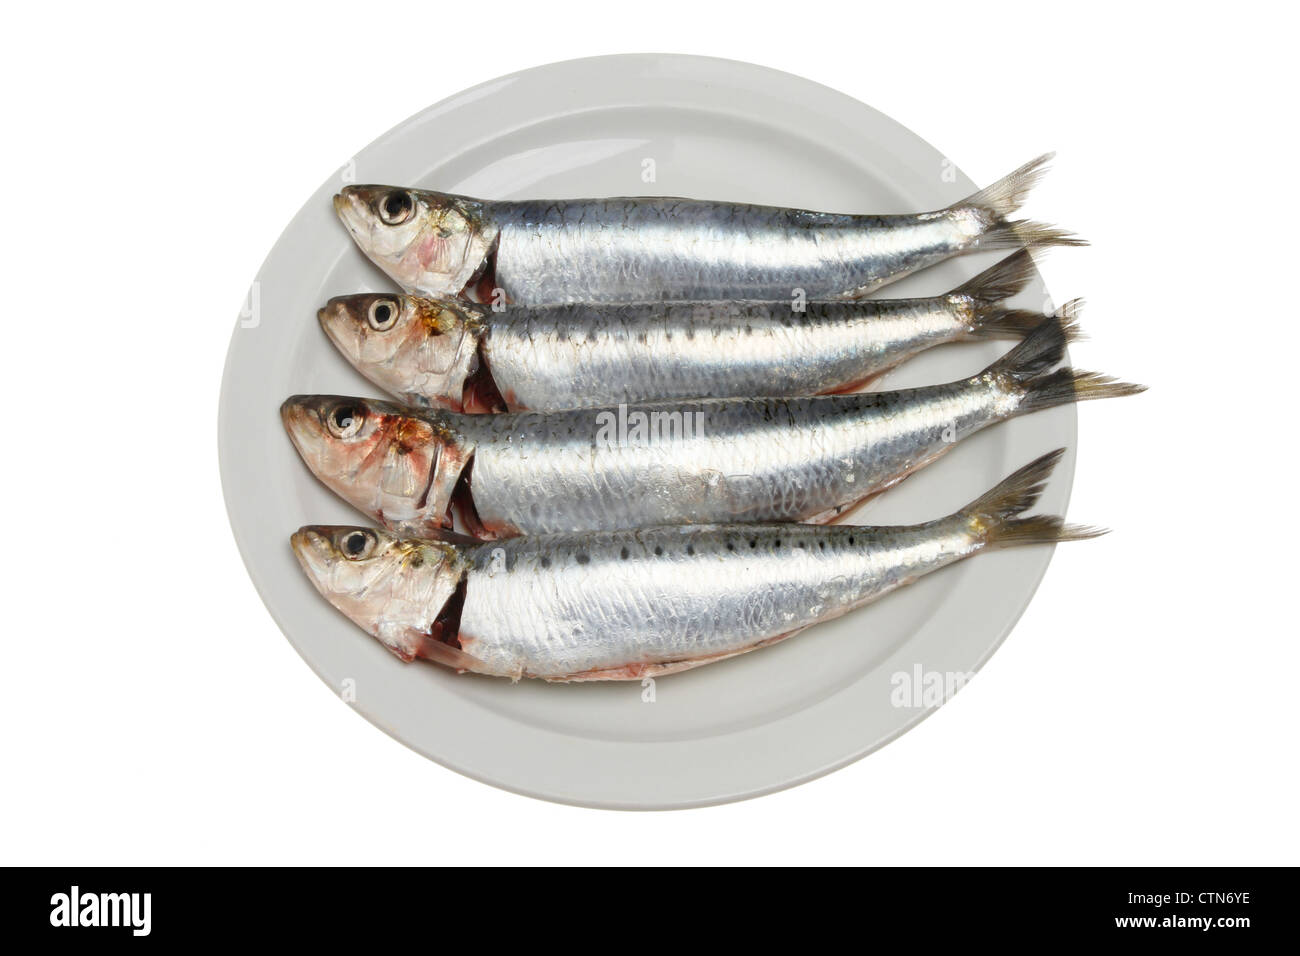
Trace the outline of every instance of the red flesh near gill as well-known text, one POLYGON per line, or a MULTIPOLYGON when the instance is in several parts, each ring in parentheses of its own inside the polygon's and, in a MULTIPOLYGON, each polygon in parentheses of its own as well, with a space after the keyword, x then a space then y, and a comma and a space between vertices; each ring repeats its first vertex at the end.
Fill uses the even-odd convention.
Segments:
POLYGON ((504 412, 510 409, 496 384, 491 372, 486 355, 480 342, 474 370, 467 378, 462 389, 462 410, 467 413, 482 414, 504 412))
POLYGON ((453 516, 458 517, 465 532, 477 540, 492 540, 499 536, 485 526, 479 516, 474 502, 471 483, 474 460, 472 455, 461 472, 452 493, 448 506, 446 522, 451 523, 453 516))
POLYGON ((429 637, 434 641, 460 650, 461 646, 459 638, 460 622, 467 594, 467 579, 462 577, 455 590, 432 624, 429 637))

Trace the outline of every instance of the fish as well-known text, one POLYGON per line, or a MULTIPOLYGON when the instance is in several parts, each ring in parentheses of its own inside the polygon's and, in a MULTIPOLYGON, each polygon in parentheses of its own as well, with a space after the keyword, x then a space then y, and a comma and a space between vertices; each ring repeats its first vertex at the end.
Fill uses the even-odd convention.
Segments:
POLYGON ((1063 448, 1034 460, 956 513, 927 523, 890 527, 787 525, 703 525, 517 537, 503 542, 478 542, 455 535, 424 540, 359 526, 305 526, 291 537, 292 548, 311 583, 330 603, 404 662, 425 659, 464 673, 563 682, 642 679, 669 675, 775 644, 807 628, 863 606, 927 574, 986 551, 1092 538, 1102 529, 1065 524, 1060 516, 1023 516, 1035 504, 1063 448))
POLYGON ((981 373, 943 385, 838 396, 732 399, 658 403, 543 413, 461 414, 348 396, 296 395, 283 402, 280 416, 292 443, 315 476, 355 508, 394 531, 422 536, 458 525, 479 538, 703 523, 826 522, 941 456, 966 436, 1019 415, 1077 401, 1133 394, 1143 387, 1068 368, 1048 371, 1062 359, 1071 328, 1052 317, 981 373))
POLYGON ((1010 219, 1046 168, 1050 153, 1025 165, 995 183, 941 210, 915 214, 859 215, 673 197, 637 197, 559 200, 488 200, 400 186, 346 185, 333 199, 335 211, 362 252, 407 292, 425 296, 454 296, 527 305, 670 300, 783 300, 801 292, 809 299, 859 299, 887 283, 965 252, 1085 244, 1071 233, 1033 221, 1010 219))
MULTIPOLYGON (((906 359, 935 345, 962 340, 1023 336, 1046 317, 1041 312, 1007 308, 1004 301, 1020 292, 1035 273, 1030 253, 1022 249, 945 294, 932 297, 829 302, 737 301, 491 307, 456 300, 380 292, 335 296, 317 313, 322 329, 343 354, 367 378, 407 404, 458 411, 547 411, 671 399, 814 395, 849 391, 862 387, 906 359)), ((1072 320, 1082 303, 1074 299, 1061 313, 1072 320)))

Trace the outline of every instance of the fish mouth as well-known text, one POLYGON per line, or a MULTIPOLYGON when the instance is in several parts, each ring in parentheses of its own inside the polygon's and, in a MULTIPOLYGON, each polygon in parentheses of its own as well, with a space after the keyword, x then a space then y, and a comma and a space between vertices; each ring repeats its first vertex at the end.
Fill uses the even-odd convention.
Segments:
POLYGON ((354 345, 345 341, 344 332, 351 327, 351 318, 344 303, 336 299, 330 301, 317 312, 318 323, 327 336, 345 355, 352 357, 359 351, 354 345))
POLYGON ((301 567, 315 583, 320 584, 326 571, 328 557, 332 552, 332 545, 329 538, 320 526, 304 526, 290 536, 290 545, 301 567))
POLYGON ((364 202, 346 188, 333 196, 333 206, 336 214, 351 234, 358 239, 363 235, 366 222, 366 214, 364 202))
POLYGON ((300 396, 292 396, 284 401, 280 407, 280 415, 283 426, 291 441, 300 454, 304 451, 301 439, 305 430, 308 411, 302 404, 300 396))
POLYGON ((283 427, 290 441, 298 454, 315 474, 317 470, 316 463, 322 451, 322 444, 328 437, 322 422, 320 408, 315 396, 294 395, 285 400, 280 407, 280 415, 283 427))
POLYGON ((354 231, 349 219, 347 213, 347 209, 348 199, 341 193, 337 193, 332 198, 333 209, 338 217, 349 231, 354 231))
POLYGON ((312 526, 304 526, 291 535, 290 542, 293 549, 301 561, 309 553, 309 549, 323 545, 323 536, 312 526))

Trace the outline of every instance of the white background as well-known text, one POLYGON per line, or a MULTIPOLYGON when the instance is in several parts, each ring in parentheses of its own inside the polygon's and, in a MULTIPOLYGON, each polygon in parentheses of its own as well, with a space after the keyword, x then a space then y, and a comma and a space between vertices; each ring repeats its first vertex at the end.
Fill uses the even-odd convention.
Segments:
POLYGON ((793 862, 922 863, 1297 863, 1296 783, 1295 456, 1297 165, 1292 30, 1248 4, 1147 12, 1145 6, 938 3, 749 5, 566 3, 430 4, 221 4, 206 14, 173 5, 118 11, 30 3, 6 14, 3 55, 3 220, 4 500, 0 862, 56 864, 203 863, 793 862), (247 579, 228 529, 216 470, 216 404, 225 351, 244 294, 263 257, 306 197, 364 144, 424 106, 498 74, 576 56, 651 50, 741 58, 804 75, 866 101, 925 137, 982 184, 1048 148, 1060 155, 1027 212, 1074 228, 1094 245, 1049 255, 1042 268, 1055 297, 1089 296, 1079 364, 1150 384, 1146 396, 1084 407, 1072 517, 1114 527, 1108 538, 1059 550, 1036 598, 1002 649, 958 698, 897 742, 828 778, 744 804, 686 812, 635 815, 555 806, 493 790, 429 763, 367 724, 315 677, 278 633, 247 579))

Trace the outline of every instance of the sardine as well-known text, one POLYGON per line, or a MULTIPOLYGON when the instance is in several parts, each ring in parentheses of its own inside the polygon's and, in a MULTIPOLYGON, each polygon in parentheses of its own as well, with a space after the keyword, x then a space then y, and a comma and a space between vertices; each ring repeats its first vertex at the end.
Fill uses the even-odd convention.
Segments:
POLYGON ((951 257, 972 251, 1083 244, 1065 231, 1031 221, 1009 219, 1043 171, 1050 153, 946 209, 918 214, 858 215, 678 198, 641 197, 598 199, 489 201, 425 190, 375 185, 349 185, 333 198, 335 209, 361 250, 406 291, 428 296, 492 297, 522 305, 671 300, 787 300, 799 290, 809 299, 858 298, 891 281, 951 257))
POLYGON ((452 526, 451 505, 469 531, 481 538, 695 523, 827 521, 942 455, 960 440, 988 426, 1029 412, 1081 400, 1131 394, 1142 388, 1067 368, 1049 372, 1062 358, 1070 327, 1050 318, 986 371, 945 385, 843 396, 739 399, 624 405, 612 408, 474 415, 417 409, 369 399, 317 395, 292 397, 282 405, 282 420, 300 455, 319 479, 358 509, 396 531, 424 535, 452 526))
POLYGON ((1035 460, 956 513, 924 524, 894 527, 818 527, 806 525, 694 526, 526 537, 486 544, 461 539, 429 541, 359 527, 309 526, 292 535, 292 547, 313 584, 333 605, 404 661, 424 658, 464 672, 555 681, 632 680, 668 675, 774 644, 811 625, 838 617, 926 574, 987 550, 1094 537, 1101 530, 1068 525, 1055 516, 1021 517, 1035 503, 1062 449, 1035 460))
MULTIPOLYGON (((1035 273, 1029 253, 1021 250, 944 295, 904 299, 868 299, 850 302, 689 302, 490 307, 458 301, 377 292, 335 297, 318 314, 329 338, 367 378, 409 404, 458 411, 553 410, 671 399, 808 395, 852 391, 906 359, 934 345, 969 339, 1023 336, 1046 317, 1040 313, 1006 308, 1004 300, 1018 293, 1035 273)), ((1077 310, 1077 299, 1065 311, 1071 317, 1077 310)))

